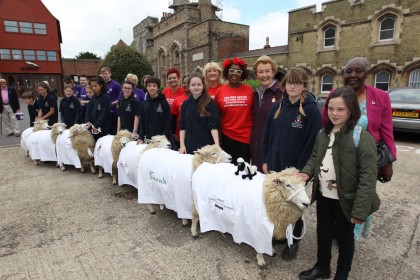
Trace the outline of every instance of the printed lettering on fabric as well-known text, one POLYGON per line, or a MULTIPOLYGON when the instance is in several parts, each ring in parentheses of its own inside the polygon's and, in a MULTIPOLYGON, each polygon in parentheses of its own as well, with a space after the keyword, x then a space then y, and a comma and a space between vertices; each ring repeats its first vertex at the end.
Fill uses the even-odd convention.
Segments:
POLYGON ((128 105, 125 110, 127 112, 131 112, 131 109, 130 105, 128 105))
POLYGON ((223 102, 224 100, 224 107, 241 107, 248 106, 247 101, 248 101, 248 97, 246 96, 225 96, 223 102))
POLYGON ((44 106, 47 107, 49 107, 49 105, 48 101, 46 101, 44 106))
POLYGON ((156 112, 160 113, 164 112, 163 111, 161 104, 159 104, 158 109, 157 107, 156 112))
POLYGON ((71 103, 69 106, 69 108, 74 109, 75 107, 74 108, 74 103, 71 103))
POLYGON ((97 106, 97 111, 101 111, 101 105, 99 103, 97 106))
POLYGON ((149 174, 150 179, 151 179, 156 182, 159 183, 166 185, 167 185, 167 182, 165 178, 160 178, 156 176, 155 176, 153 171, 150 171, 149 174))
POLYGON ((294 121, 293 120, 292 127, 297 128, 303 128, 303 122, 301 114, 298 114, 298 115, 294 121))
POLYGON ((232 211, 234 210, 232 206, 228 206, 223 199, 218 198, 214 196, 212 196, 207 199, 209 199, 209 203, 212 204, 214 203, 214 206, 223 211, 224 208, 228 209, 232 211))

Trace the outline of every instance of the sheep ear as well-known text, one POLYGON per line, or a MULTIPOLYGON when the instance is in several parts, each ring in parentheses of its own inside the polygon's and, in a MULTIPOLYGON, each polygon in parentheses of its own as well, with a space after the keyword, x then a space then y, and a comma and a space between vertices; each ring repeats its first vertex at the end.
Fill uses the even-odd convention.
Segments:
POLYGON ((283 182, 279 179, 274 179, 272 182, 277 186, 281 185, 282 183, 283 182))

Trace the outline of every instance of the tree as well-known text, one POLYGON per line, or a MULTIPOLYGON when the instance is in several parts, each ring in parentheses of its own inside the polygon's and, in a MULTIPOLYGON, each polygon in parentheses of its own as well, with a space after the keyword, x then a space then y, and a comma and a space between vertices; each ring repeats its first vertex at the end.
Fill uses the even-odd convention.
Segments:
POLYGON ((79 54, 75 56, 77 60, 78 59, 99 59, 101 58, 94 53, 88 52, 80 52, 79 54))
POLYGON ((125 78, 128 73, 136 74, 140 82, 142 77, 147 74, 153 74, 152 66, 145 56, 133 48, 129 46, 119 46, 114 48, 106 54, 105 58, 99 66, 98 70, 99 72, 101 68, 106 66, 111 68, 112 74, 112 78, 117 81, 121 83, 125 78))

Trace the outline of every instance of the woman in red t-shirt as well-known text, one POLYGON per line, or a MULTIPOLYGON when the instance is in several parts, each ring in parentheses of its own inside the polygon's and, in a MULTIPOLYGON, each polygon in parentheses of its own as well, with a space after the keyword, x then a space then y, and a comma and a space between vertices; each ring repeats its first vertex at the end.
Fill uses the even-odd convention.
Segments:
POLYGON ((246 162, 250 162, 250 137, 252 125, 253 90, 250 86, 243 84, 242 81, 248 77, 247 65, 244 60, 237 58, 228 58, 223 63, 223 77, 229 82, 217 90, 215 97, 216 104, 218 105, 221 121, 221 144, 223 149, 232 156, 234 164, 238 158, 242 157, 246 162))
POLYGON ((181 106, 184 101, 188 98, 191 92, 190 91, 188 87, 188 84, 189 76, 185 75, 182 79, 182 87, 184 88, 185 94, 181 96, 179 96, 175 98, 171 107, 172 123, 172 132, 174 135, 175 140, 177 143, 179 148, 180 137, 179 134, 179 121, 181 117, 181 106))
POLYGON ((203 71, 203 76, 204 76, 207 89, 207 91, 214 100, 215 95, 217 91, 224 83, 223 84, 222 74, 222 70, 218 64, 214 62, 209 62, 204 66, 203 71))
POLYGON ((180 84, 180 72, 177 68, 173 67, 172 67, 168 69, 167 73, 167 77, 168 87, 165 88, 162 92, 162 93, 166 98, 169 105, 171 107, 173 102, 176 97, 181 96, 185 94, 184 89, 180 84))

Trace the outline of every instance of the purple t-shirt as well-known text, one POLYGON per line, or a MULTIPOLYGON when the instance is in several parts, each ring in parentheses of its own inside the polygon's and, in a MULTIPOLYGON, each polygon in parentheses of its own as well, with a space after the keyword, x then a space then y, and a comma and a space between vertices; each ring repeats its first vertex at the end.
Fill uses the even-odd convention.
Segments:
MULTIPOLYGON (((120 94, 122 90, 122 89, 119 83, 114 80, 110 80, 107 84, 108 92, 111 103, 118 100, 120 94)), ((112 105, 111 109, 111 113, 115 115, 117 114, 117 105, 112 105)))

